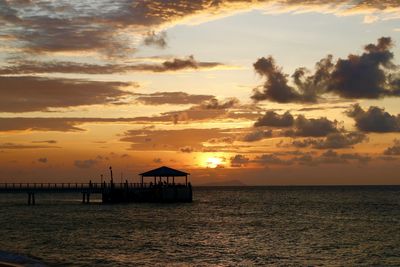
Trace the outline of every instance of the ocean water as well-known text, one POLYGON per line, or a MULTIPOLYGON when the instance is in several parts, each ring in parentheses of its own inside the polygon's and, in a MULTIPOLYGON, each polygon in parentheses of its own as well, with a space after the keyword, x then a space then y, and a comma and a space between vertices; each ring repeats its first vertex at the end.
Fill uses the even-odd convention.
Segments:
POLYGON ((400 266, 400 187, 249 187, 227 188, 194 188, 194 203, 170 204, 137 204, 103 205, 99 203, 80 204, 81 196, 76 194, 54 195, 36 195, 37 206, 26 206, 26 195, 0 195, 0 251, 12 252, 34 257, 49 266, 180 266, 185 265, 206 266, 210 265, 233 266, 400 266))

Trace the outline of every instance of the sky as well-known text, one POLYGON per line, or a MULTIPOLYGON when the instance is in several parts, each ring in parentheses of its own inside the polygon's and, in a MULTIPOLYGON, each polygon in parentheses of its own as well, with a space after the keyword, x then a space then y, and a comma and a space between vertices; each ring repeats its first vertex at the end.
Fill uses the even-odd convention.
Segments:
POLYGON ((109 177, 108 169, 111 165, 116 176, 123 181, 139 182, 139 173, 164 165, 191 173, 191 181, 196 185, 237 181, 247 185, 297 185, 400 184, 400 13, 400 3, 396 0, 377 1, 275 0, 243 1, 239 0, 111 1, 66 1, 0 0, 0 182, 71 182, 100 181, 100 174, 109 177))

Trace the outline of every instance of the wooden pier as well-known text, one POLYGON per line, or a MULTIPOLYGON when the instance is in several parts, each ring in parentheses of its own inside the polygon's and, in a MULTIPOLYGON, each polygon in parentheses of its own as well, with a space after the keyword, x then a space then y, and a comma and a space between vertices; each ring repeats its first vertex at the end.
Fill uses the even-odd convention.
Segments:
POLYGON ((114 183, 112 176, 112 170, 110 166, 111 176, 111 181, 108 183, 105 182, 101 183, 11 183, 0 183, 0 193, 10 194, 23 193, 28 195, 28 205, 35 205, 36 202, 35 195, 42 193, 75 193, 82 194, 82 203, 90 203, 90 196, 93 194, 101 194, 103 203, 143 202, 192 202, 192 186, 187 180, 188 173, 179 171, 163 166, 163 167, 141 174, 141 182, 139 183, 114 183), (185 176, 185 183, 175 183, 175 177, 185 176), (143 178, 151 176, 155 182, 144 183, 143 178))

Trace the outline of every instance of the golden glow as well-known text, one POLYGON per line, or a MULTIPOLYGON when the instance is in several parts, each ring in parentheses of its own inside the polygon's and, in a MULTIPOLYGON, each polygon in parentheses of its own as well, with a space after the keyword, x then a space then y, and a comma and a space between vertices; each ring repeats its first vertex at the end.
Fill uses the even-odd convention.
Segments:
POLYGON ((216 168, 222 165, 223 165, 223 159, 218 157, 209 157, 206 162, 206 166, 210 168, 216 168))

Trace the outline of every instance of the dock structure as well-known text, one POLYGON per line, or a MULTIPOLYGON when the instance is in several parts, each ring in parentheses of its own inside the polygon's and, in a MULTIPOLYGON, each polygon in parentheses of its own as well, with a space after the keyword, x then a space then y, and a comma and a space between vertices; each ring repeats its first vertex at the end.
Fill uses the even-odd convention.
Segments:
POLYGON ((0 183, 0 193, 12 194, 21 193, 27 194, 28 198, 28 205, 35 205, 36 202, 35 195, 42 193, 78 193, 82 194, 82 203, 89 203, 91 194, 101 194, 103 203, 151 202, 192 202, 192 186, 187 180, 189 173, 187 173, 164 166, 141 174, 141 183, 129 183, 126 179, 125 183, 114 183, 112 175, 112 170, 110 166, 111 179, 110 182, 94 183, 91 182, 87 183, 0 183), (185 183, 175 183, 175 177, 185 177, 185 183), (154 177, 154 182, 144 183, 143 177, 154 177))

